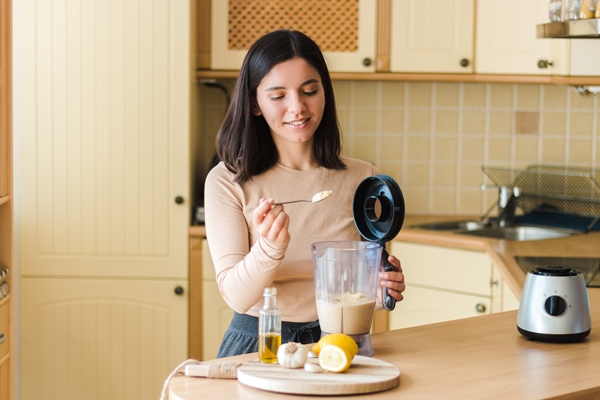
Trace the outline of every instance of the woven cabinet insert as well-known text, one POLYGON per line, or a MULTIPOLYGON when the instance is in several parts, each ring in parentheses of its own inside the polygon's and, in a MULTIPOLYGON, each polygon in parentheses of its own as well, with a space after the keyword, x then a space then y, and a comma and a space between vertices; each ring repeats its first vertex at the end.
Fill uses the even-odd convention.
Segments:
POLYGON ((356 52, 358 48, 359 0, 320 0, 308 1, 266 0, 229 0, 228 43, 229 50, 248 50, 255 41, 266 33, 280 29, 288 29, 301 31, 313 39, 324 52, 356 52))

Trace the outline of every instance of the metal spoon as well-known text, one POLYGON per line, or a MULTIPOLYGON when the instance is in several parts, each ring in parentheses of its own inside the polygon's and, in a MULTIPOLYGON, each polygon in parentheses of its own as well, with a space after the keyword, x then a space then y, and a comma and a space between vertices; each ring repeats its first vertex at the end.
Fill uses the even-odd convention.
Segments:
POLYGON ((274 203, 274 205, 280 205, 293 203, 302 202, 307 202, 316 203, 321 201, 330 196, 333 192, 331 190, 327 190, 315 194, 310 200, 298 200, 282 202, 274 203))

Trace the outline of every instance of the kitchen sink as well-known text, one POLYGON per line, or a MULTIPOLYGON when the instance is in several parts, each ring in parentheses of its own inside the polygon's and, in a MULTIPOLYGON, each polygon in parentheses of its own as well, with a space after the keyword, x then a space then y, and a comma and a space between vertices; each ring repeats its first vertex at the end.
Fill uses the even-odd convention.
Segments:
POLYGON ((482 237, 519 241, 527 241, 551 239, 567 237, 583 233, 581 231, 559 228, 544 227, 525 225, 515 225, 508 227, 498 227, 497 224, 488 221, 466 220, 460 221, 447 221, 436 223, 429 223, 411 226, 411 228, 429 230, 482 237))
POLYGON ((567 237, 582 233, 581 232, 573 230, 528 226, 512 226, 503 228, 495 227, 465 231, 457 231, 456 233, 469 235, 483 237, 520 241, 526 241, 552 239, 567 237))
POLYGON ((481 229, 492 225, 488 222, 482 221, 468 220, 466 221, 451 221, 435 223, 430 223, 411 226, 411 228, 430 230, 441 231, 461 231, 466 230, 468 231, 481 229))

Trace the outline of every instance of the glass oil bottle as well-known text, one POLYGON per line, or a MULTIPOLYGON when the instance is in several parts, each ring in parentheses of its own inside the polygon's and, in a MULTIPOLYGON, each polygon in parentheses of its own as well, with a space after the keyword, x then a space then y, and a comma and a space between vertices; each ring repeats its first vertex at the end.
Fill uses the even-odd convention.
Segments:
POLYGON ((273 363, 277 362, 277 352, 281 344, 281 311, 278 309, 276 299, 277 289, 270 287, 264 289, 264 303, 263 307, 260 311, 259 316, 258 349, 259 361, 263 363, 273 363))

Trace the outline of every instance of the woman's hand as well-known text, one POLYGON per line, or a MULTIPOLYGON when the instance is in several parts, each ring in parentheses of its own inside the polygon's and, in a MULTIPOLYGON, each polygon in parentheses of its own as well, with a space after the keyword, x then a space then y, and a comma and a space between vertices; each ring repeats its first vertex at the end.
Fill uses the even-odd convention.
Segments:
POLYGON ((260 198, 259 205, 254 211, 253 216, 253 223, 260 236, 264 237, 268 242, 274 245, 284 247, 288 245, 290 240, 289 227, 289 216, 286 214, 282 205, 273 206, 274 200, 273 198, 268 199, 260 198))
POLYGON ((380 281, 380 287, 384 287, 389 288, 388 293, 390 295, 397 301, 401 301, 403 298, 402 292, 404 292, 405 288, 405 278, 402 270, 400 261, 394 256, 390 254, 388 260, 394 267, 396 271, 385 272, 381 271, 379 275, 380 281))

